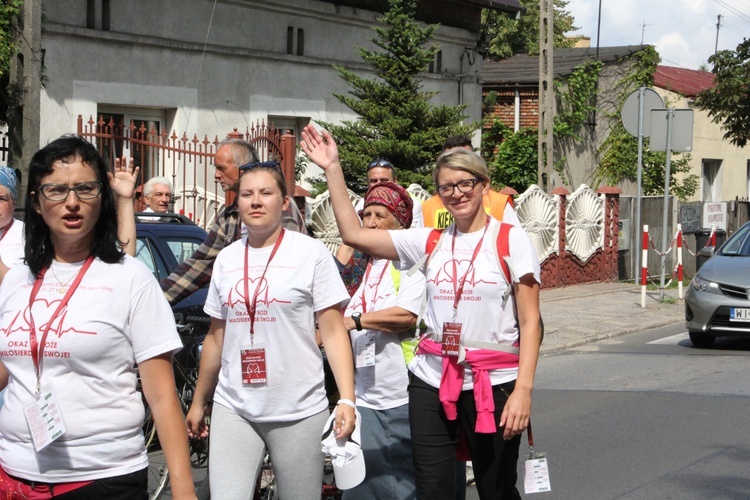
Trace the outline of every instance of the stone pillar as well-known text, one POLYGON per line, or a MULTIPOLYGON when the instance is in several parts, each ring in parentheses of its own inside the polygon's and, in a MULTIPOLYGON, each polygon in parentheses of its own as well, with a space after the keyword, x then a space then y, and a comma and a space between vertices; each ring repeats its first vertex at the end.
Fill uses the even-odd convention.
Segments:
POLYGON ((619 196, 623 191, 615 187, 602 187, 595 192, 605 195, 604 249, 603 250, 605 255, 604 264, 601 269, 601 281, 609 281, 618 279, 619 223, 619 196))

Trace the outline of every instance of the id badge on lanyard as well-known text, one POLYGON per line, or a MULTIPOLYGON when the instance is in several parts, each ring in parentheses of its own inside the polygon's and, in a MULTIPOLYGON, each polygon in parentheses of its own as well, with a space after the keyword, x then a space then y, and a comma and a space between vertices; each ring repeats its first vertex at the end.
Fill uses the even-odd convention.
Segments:
POLYGON ((267 382, 266 355, 265 347, 261 345, 243 346, 240 350, 241 371, 242 383, 245 385, 262 384, 267 382))

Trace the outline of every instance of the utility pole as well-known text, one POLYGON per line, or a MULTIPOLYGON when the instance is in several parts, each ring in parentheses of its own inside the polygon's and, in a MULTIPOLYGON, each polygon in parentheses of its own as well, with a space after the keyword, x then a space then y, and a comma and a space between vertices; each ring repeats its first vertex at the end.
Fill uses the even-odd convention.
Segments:
POLYGON ((644 42, 645 30, 647 25, 650 25, 644 20, 643 24, 642 25, 642 33, 641 44, 642 46, 644 42))
POLYGON ((718 49, 718 44, 719 34, 721 23, 721 19, 722 15, 718 14, 720 15, 717 15, 717 21, 716 28, 717 30, 716 35, 715 48, 714 55, 717 53, 718 49))
POLYGON ((539 114, 537 184, 546 191, 552 187, 553 144, 553 120, 555 101, 553 82, 553 45, 554 41, 553 24, 553 15, 554 7, 553 0, 539 0, 540 9, 539 22, 539 114))

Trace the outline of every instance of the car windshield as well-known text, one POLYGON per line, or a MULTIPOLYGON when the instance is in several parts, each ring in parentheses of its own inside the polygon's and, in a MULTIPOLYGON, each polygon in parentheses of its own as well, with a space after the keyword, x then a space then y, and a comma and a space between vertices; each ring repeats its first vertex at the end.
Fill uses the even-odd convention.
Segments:
POLYGON ((720 254, 726 256, 750 256, 750 224, 745 224, 721 247, 720 254))

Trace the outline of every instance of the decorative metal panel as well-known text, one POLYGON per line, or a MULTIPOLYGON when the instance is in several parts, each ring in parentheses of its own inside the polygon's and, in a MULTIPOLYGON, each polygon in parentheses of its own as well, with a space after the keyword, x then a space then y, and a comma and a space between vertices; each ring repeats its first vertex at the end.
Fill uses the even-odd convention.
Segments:
POLYGON ((529 236, 538 256, 539 262, 543 262, 549 255, 557 253, 559 243, 559 218, 560 204, 558 196, 551 196, 546 193, 537 185, 533 185, 516 199, 516 212, 524 228, 529 236))
POLYGON ((419 184, 413 183, 406 189, 413 197, 417 199, 421 202, 426 201, 433 196, 419 184))
MULTIPOLYGON (((336 222, 330 198, 329 192, 326 191, 311 201, 308 199, 311 217, 311 225, 315 237, 323 242, 330 251, 335 254, 338 248, 342 243, 336 222)), ((354 206, 361 197, 350 190, 348 190, 350 200, 354 206)))
POLYGON ((566 250, 578 257, 584 263, 594 254, 597 249, 604 247, 605 195, 598 195, 586 185, 581 185, 575 192, 568 197, 566 216, 566 250))

